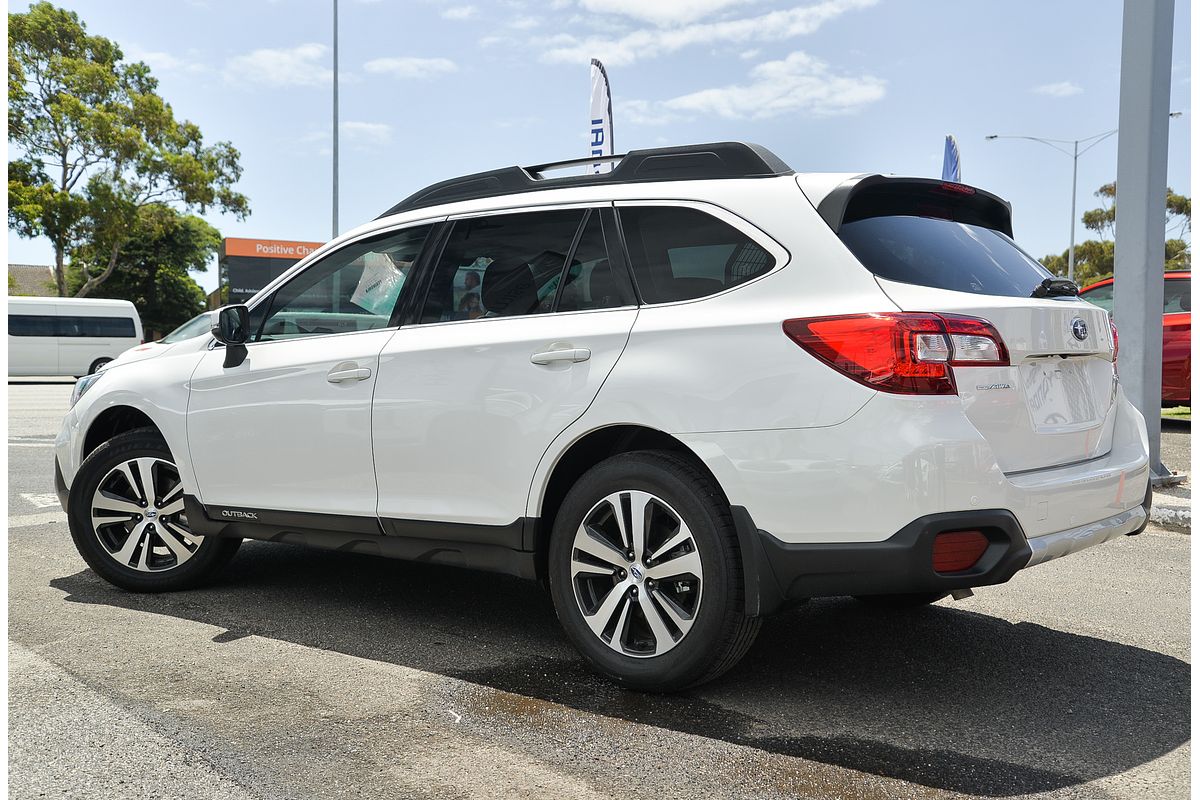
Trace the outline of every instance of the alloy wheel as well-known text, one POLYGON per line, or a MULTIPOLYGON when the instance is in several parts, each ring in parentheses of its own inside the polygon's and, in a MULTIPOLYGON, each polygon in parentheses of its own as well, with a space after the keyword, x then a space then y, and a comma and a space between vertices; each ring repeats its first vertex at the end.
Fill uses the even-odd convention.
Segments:
POLYGON ((184 509, 183 488, 177 468, 169 461, 154 457, 140 457, 123 462, 112 468, 100 482, 92 497, 91 518, 93 531, 109 556, 123 567, 143 572, 161 572, 178 567, 189 560, 199 548, 203 538, 189 530, 184 509))
POLYGON ((693 535, 680 515, 663 500, 645 491, 619 491, 604 497, 586 514, 575 535, 571 553, 570 573, 574 594, 587 627, 607 646, 624 655, 643 658, 661 655, 678 645, 689 632, 699 612, 703 587, 703 566, 693 535))

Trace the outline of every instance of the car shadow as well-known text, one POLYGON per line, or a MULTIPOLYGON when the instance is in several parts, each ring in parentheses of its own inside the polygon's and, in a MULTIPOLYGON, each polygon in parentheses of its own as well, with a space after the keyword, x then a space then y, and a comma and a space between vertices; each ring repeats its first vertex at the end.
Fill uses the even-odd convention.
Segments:
POLYGON ((548 595, 537 584, 503 576, 298 547, 246 543, 217 584, 201 590, 159 595, 130 594, 111 586, 87 570, 51 581, 69 602, 102 604, 221 626, 218 642, 255 635, 434 672, 595 713, 699 735, 951 791, 1002 797, 1052 790, 1123 772, 1168 753, 1190 739, 1190 665, 1179 659, 1137 647, 939 605, 905 613, 872 611, 849 599, 818 601, 766 621, 757 642, 740 665, 716 682, 674 696, 626 692, 589 672, 561 633, 548 595))

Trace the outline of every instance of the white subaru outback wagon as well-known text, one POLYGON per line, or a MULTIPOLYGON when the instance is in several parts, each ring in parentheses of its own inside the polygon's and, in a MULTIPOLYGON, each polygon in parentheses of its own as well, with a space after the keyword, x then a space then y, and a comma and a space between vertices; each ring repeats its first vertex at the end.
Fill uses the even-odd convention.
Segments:
POLYGON ((581 174, 583 162, 507 168, 445 181, 417 192, 374 221, 325 245, 242 305, 223 307, 211 334, 131 353, 79 382, 56 444, 56 481, 79 553, 98 574, 129 591, 191 588, 212 577, 246 539, 288 542, 507 573, 545 581, 567 636, 595 669, 630 687, 668 691, 710 680, 735 664, 751 645, 763 616, 812 597, 846 595, 881 605, 916 605, 1010 579, 1020 570, 1144 528, 1148 513, 1148 453, 1144 422, 1117 382, 1117 335, 1104 310, 1081 300, 1013 242, 1010 205, 965 184, 870 174, 796 174, 774 154, 753 144, 719 143, 629 152, 608 172, 581 174))

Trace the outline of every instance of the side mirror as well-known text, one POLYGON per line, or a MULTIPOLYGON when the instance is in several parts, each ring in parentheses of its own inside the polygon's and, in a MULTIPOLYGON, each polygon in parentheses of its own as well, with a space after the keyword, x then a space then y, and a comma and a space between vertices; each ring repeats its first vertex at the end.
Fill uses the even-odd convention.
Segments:
POLYGON ((249 337, 249 312, 246 306, 241 304, 222 307, 218 312, 216 323, 210 330, 215 339, 226 346, 224 365, 225 368, 235 367, 243 363, 247 355, 246 343, 249 337))

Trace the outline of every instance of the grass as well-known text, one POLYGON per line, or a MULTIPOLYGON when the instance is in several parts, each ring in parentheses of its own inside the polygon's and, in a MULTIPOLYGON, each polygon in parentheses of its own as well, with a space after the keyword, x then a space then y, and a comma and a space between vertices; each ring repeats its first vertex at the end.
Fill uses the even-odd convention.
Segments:
POLYGON ((1189 406, 1178 406, 1180 407, 1166 408, 1162 409, 1162 416, 1166 418, 1185 420, 1190 421, 1191 410, 1189 406))

